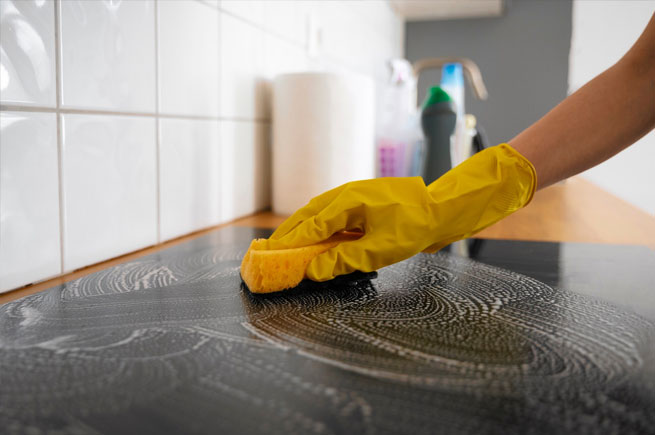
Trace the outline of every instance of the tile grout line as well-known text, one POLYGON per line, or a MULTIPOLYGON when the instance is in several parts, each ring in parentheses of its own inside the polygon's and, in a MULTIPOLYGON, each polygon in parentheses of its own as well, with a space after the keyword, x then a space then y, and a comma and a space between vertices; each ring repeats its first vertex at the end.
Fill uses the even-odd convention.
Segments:
POLYGON ((156 222, 157 243, 161 243, 161 228, 162 224, 161 213, 161 150, 160 119, 159 113, 160 111, 160 94, 159 73, 160 69, 159 56, 159 23, 158 18, 159 0, 154 0, 154 26, 155 36, 154 40, 155 58, 155 110, 156 114, 155 121, 155 137, 156 143, 155 151, 156 155, 155 162, 156 204, 157 224, 156 222))
POLYGON ((269 118, 228 117, 222 116, 212 116, 173 114, 168 114, 145 112, 134 112, 118 111, 98 109, 80 109, 56 107, 34 106, 27 106, 15 104, 0 104, 0 111, 32 112, 45 113, 53 113, 87 115, 123 116, 146 117, 155 117, 167 119, 199 120, 245 122, 266 123, 272 120, 269 118))
MULTIPOLYGON (((61 274, 65 274, 65 211, 64 172, 64 161, 63 154, 64 150, 63 137, 62 114, 57 110, 55 111, 56 121, 57 160, 58 170, 59 216, 60 265, 61 274)), ((56 107, 60 109, 62 100, 61 53, 61 0, 56 0, 54 4, 54 22, 55 27, 54 31, 55 41, 55 81, 56 107)))
POLYGON ((291 38, 269 28, 265 25, 249 19, 241 15, 234 13, 228 9, 225 9, 220 3, 216 6, 199 0, 199 3, 226 15, 238 20, 267 34, 296 47, 305 50, 306 48, 305 43, 294 40, 291 38))
POLYGON ((219 5, 218 9, 221 13, 231 17, 249 26, 254 28, 263 33, 270 36, 277 38, 277 39, 302 50, 306 50, 306 44, 301 42, 295 41, 293 39, 279 33, 268 28, 267 27, 236 14, 235 14, 228 10, 222 9, 219 5))

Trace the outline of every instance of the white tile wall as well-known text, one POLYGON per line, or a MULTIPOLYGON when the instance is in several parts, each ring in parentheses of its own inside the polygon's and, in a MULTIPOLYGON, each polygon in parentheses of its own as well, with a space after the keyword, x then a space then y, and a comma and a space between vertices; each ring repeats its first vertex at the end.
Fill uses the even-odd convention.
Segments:
POLYGON ((0 292, 58 274, 61 270, 59 223, 59 202, 56 124, 56 115, 51 113, 0 112, 0 222, 0 292))
POLYGON ((276 75, 286 73, 297 72, 306 70, 309 66, 308 60, 303 48, 290 43, 275 35, 267 34, 264 38, 264 64, 263 75, 267 81, 272 81, 276 75))
POLYGON ((385 1, 201 0, 0 0, 0 142, 1 146, 0 217, 0 291, 17 287, 267 208, 270 203, 270 82, 276 74, 311 69, 337 71, 352 70, 386 80, 386 58, 402 55, 402 24, 385 1))
POLYGON ((221 30, 221 76, 220 99, 222 117, 251 118, 261 118, 265 112, 263 104, 264 100, 264 53, 264 34, 260 29, 230 15, 224 14, 221 18, 220 26, 221 30))
POLYGON ((307 8, 303 3, 295 0, 276 0, 272 1, 268 0, 263 2, 263 18, 262 23, 265 29, 271 33, 284 38, 293 43, 300 45, 304 44, 307 28, 306 18, 307 8))
POLYGON ((262 26, 264 22, 264 3, 271 0, 220 0, 219 3, 220 8, 229 15, 237 17, 259 26, 262 26))
POLYGON ((0 103, 37 105, 55 107, 55 62, 54 3, 50 1, 24 0, 1 0, 0 8, 0 103))
POLYGON ((69 107, 149 112, 155 112, 155 3, 147 0, 113 1, 61 0, 61 51, 62 101, 64 106, 69 107))
POLYGON ((303 49, 275 35, 267 34, 264 39, 264 62, 263 77, 264 75, 263 87, 262 116, 267 119, 271 119, 272 93, 272 81, 278 74, 298 72, 307 70, 310 66, 310 62, 307 58, 303 49))
POLYGON ((220 126, 221 134, 221 164, 220 168, 221 202, 221 211, 222 221, 228 221, 266 208, 270 203, 270 143, 268 139, 269 124, 263 123, 257 123, 233 121, 222 121, 220 126))
POLYGON ((160 205, 161 239, 166 240, 213 225, 220 221, 219 208, 219 177, 221 172, 219 164, 219 121, 209 120, 163 119, 160 123, 160 205))
POLYGON ((220 0, 198 0, 199 2, 204 3, 215 8, 218 8, 220 3, 220 0))
POLYGON ((156 127, 154 118, 141 117, 65 114, 62 125, 63 152, 64 246, 64 271, 69 271, 157 243, 157 222, 156 127))
POLYGON ((158 3, 159 50, 159 98, 160 112, 170 114, 218 116, 219 88, 218 72, 219 66, 219 24, 219 10, 205 3, 182 0, 168 0, 158 3))

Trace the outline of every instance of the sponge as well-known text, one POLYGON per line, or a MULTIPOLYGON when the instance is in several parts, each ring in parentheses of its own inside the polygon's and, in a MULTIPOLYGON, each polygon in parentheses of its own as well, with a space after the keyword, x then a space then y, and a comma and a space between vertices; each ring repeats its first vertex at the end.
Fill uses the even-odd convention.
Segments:
POLYGON ((265 250, 266 239, 257 239, 253 240, 241 264, 241 276, 251 293, 270 293, 292 288, 297 286, 305 276, 306 269, 313 258, 343 242, 355 240, 362 236, 362 233, 342 232, 334 235, 323 242, 303 247, 278 250, 265 250))

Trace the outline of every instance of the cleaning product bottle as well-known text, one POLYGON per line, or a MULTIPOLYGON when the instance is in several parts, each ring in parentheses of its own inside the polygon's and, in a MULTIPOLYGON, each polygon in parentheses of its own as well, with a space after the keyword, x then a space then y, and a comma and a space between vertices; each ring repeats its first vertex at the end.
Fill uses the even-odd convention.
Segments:
MULTIPOLYGON (((430 89, 424 102, 421 121, 427 144, 427 164, 424 177, 426 185, 433 182, 459 163, 453 153, 455 147, 456 129, 458 118, 456 103, 445 90, 440 87, 436 86, 430 89)), ((461 256, 468 256, 469 252, 468 240, 461 240, 451 244, 450 251, 461 256)), ((466 139, 462 135, 462 140, 466 139)))
POLYGON ((464 80, 462 66, 460 63, 449 63, 442 66, 441 88, 448 93, 454 102, 456 110, 457 117, 453 139, 451 143, 451 162, 453 167, 459 164, 466 159, 468 152, 466 149, 465 118, 465 93, 464 80))
POLYGON ((452 167, 451 154, 451 138, 455 129, 457 117, 455 104, 447 92, 437 85, 430 88, 422 106, 421 124, 425 138, 427 157, 423 177, 426 185, 433 182, 452 167))
POLYGON ((409 144, 408 171, 406 176, 422 176, 425 170, 426 160, 426 145, 421 123, 421 112, 415 111, 410 118, 408 135, 409 139, 409 144))
POLYGON ((376 139, 377 149, 377 177, 384 177, 393 176, 397 177, 419 175, 422 166, 423 142, 415 105, 416 97, 416 82, 411 65, 406 59, 392 59, 389 63, 391 70, 390 82, 383 94, 376 139))

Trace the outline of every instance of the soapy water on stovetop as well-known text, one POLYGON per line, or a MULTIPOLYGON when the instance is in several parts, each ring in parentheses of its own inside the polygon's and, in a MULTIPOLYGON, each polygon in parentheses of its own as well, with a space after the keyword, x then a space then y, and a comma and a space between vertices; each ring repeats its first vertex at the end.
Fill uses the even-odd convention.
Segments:
POLYGON ((405 263, 382 269, 375 283, 362 288, 358 296, 344 298, 335 292, 311 292, 294 296, 293 304, 283 295, 275 299, 260 300, 264 314, 257 310, 257 318, 247 323, 248 329, 272 343, 301 350, 304 355, 362 374, 424 386, 469 391, 480 389, 487 394, 524 394, 526 390, 548 388, 566 377, 569 387, 622 381, 641 361, 638 346, 648 343, 647 336, 641 344, 639 337, 631 332, 649 325, 648 321, 632 314, 623 314, 610 305, 551 287, 529 277, 446 254, 431 256, 422 254, 405 263))
MULTIPOLYGON (((240 286, 239 267, 246 245, 237 243, 142 258, 68 283, 61 288, 29 296, 0 307, 0 401, 4 404, 0 420, 23 421, 32 396, 47 405, 35 413, 46 419, 53 412, 87 415, 112 410, 118 414, 176 393, 182 385, 199 386, 216 401, 242 399, 261 412, 267 410, 260 385, 275 385, 273 398, 299 396, 298 403, 311 403, 329 413, 357 406, 364 423, 370 414, 404 399, 375 399, 370 388, 404 392, 414 405, 424 399, 435 403, 447 394, 520 401, 513 411, 530 415, 538 409, 542 419, 558 425, 560 420, 576 427, 596 427, 581 414, 569 415, 567 409, 586 405, 618 427, 629 424, 645 427, 653 422, 652 403, 636 414, 623 400, 643 400, 653 392, 636 382, 654 341, 655 327, 651 321, 601 301, 552 287, 529 277, 448 254, 421 255, 379 271, 378 279, 324 284, 268 297, 253 296, 240 286), (325 396, 327 385, 340 385, 338 398, 325 396), (342 371, 335 375, 323 366, 342 371)), ((297 416, 297 424, 304 428, 305 417, 297 416)), ((429 416, 416 414, 417 425, 429 416)), ((213 413, 227 420, 230 414, 213 413)))

